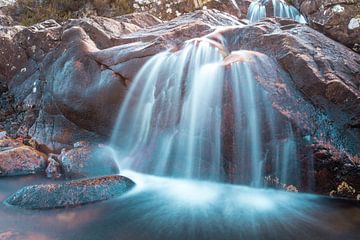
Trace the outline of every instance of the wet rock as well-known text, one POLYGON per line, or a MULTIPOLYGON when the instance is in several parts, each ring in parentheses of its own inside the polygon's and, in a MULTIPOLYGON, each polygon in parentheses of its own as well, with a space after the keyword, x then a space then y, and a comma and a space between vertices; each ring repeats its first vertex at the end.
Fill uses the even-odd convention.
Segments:
MULTIPOLYGON (((301 130, 303 135, 320 136, 335 141, 339 145, 355 154, 359 152, 358 145, 359 141, 357 129, 348 129, 349 124, 360 116, 360 98, 359 83, 360 55, 355 53, 346 47, 330 39, 318 32, 308 27, 289 20, 275 19, 277 20, 267 19, 255 25, 250 25, 237 28, 224 29, 218 33, 214 33, 214 38, 225 38, 229 44, 230 51, 240 49, 256 50, 276 59, 291 77, 292 80, 269 91, 276 96, 281 90, 285 90, 290 98, 282 98, 286 95, 277 95, 278 103, 274 105, 278 110, 290 114, 291 122, 301 130), (302 103, 297 106, 296 101, 303 101, 310 103, 310 110, 302 103), (291 100, 291 96, 295 96, 300 93, 295 102, 291 100), (275 89, 282 86, 286 86, 286 88, 276 90, 275 89), (305 110, 300 110, 303 106, 305 110)), ((271 84, 263 82, 264 86, 271 84)))
POLYGON ((11 195, 5 202, 8 204, 28 209, 45 209, 71 207, 96 202, 110 199, 121 195, 128 191, 135 186, 134 182, 127 178, 122 176, 106 176, 108 177, 103 177, 81 180, 68 182, 60 184, 35 185, 26 187, 11 195))
POLYGON ((360 192, 360 163, 359 158, 344 151, 339 150, 330 143, 319 142, 313 145, 315 178, 316 192, 322 194, 346 197, 350 194, 354 199, 360 192), (331 191, 335 191, 331 195, 331 191))
POLYGON ((113 40, 118 46, 101 50, 88 34, 82 28, 74 27, 66 30, 62 37, 62 42, 58 49, 50 54, 46 60, 45 74, 49 84, 49 90, 56 106, 65 117, 82 128, 102 134, 109 134, 109 126, 113 126, 117 116, 117 110, 123 100, 128 88, 129 83, 144 63, 151 56, 165 49, 167 44, 181 44, 190 38, 200 36, 212 31, 211 26, 229 24, 233 25, 238 23, 234 17, 215 11, 201 11, 179 18, 168 24, 162 23, 146 29, 123 35, 113 40))
POLYGON ((213 0, 205 3, 206 8, 211 9, 216 9, 221 11, 226 12, 239 18, 246 18, 248 10, 249 7, 253 0, 223 0, 221 1, 213 0))
POLYGON ((9 176, 28 175, 32 174, 41 173, 45 170, 47 156, 43 154, 32 148, 28 146, 23 145, 15 141, 7 140, 1 140, 0 143, 2 145, 0 148, 0 176, 9 176))
POLYGON ((65 178, 77 178, 108 175, 120 173, 115 159, 110 150, 103 146, 98 146, 84 145, 75 144, 76 146, 74 149, 68 150, 63 149, 62 153, 58 157, 58 162, 60 165, 65 178))

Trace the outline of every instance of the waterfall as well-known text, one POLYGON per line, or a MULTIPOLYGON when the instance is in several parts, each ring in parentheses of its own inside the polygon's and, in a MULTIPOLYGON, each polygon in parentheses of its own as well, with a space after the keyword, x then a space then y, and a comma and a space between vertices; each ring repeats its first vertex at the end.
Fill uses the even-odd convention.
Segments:
MULTIPOLYGON (((220 44, 206 38, 187 41, 181 50, 173 52, 169 50, 154 56, 145 64, 133 82, 121 108, 113 134, 111 144, 117 153, 119 164, 122 169, 128 169, 160 176, 218 181, 229 181, 258 187, 262 186, 265 175, 277 175, 283 182, 288 182, 290 176, 285 173, 292 168, 295 162, 296 150, 293 146, 291 127, 285 128, 278 123, 266 92, 256 81, 257 71, 261 71, 262 61, 271 61, 267 56, 256 52, 242 51, 227 54, 220 44), (271 171, 265 170, 269 160, 273 166, 271 171), (280 139, 276 139, 280 135, 284 136, 280 139)), ((275 78, 272 72, 265 72, 270 81, 275 78)))
POLYGON ((252 22, 257 22, 266 17, 267 15, 267 8, 272 6, 273 10, 273 16, 292 19, 300 23, 307 23, 304 17, 295 7, 288 4, 282 0, 271 0, 271 2, 268 0, 257 0, 253 2, 252 2, 249 8, 248 14, 247 18, 252 22))

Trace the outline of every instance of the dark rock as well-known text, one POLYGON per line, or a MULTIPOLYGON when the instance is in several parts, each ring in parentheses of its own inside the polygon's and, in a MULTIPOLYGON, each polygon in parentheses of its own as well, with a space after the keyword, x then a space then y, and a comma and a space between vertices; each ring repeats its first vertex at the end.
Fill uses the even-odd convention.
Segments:
POLYGON ((346 194, 350 194, 353 199, 360 193, 360 163, 359 159, 344 151, 339 150, 331 144, 322 142, 312 145, 314 156, 315 185, 317 193, 342 197, 351 197, 346 194), (349 185, 348 189, 343 189, 349 185), (353 189, 349 193, 350 188, 353 189))
MULTIPOLYGON (((301 130, 303 135, 320 136, 326 139, 332 139, 337 145, 350 151, 356 155, 359 151, 359 134, 357 130, 348 128, 349 124, 360 115, 360 92, 357 77, 360 73, 360 56, 344 46, 330 39, 318 32, 304 25, 298 24, 290 20, 277 20, 267 19, 257 24, 234 28, 224 29, 212 35, 214 39, 226 39, 229 46, 229 51, 240 49, 254 50, 275 58, 291 77, 291 81, 285 84, 291 89, 287 96, 296 96, 294 90, 302 92, 297 101, 301 99, 311 104, 314 110, 299 110, 306 105, 294 103, 290 104, 289 100, 283 99, 275 105, 279 110, 290 113, 291 122, 301 130)), ((277 91, 273 89, 271 93, 276 95, 277 91)))
POLYGON ((324 0, 295 0, 295 4, 307 18, 311 27, 322 32, 331 38, 342 43, 351 48, 359 52, 358 46, 360 46, 360 2, 355 0, 330 0, 332 1, 324 0))
POLYGON ((21 189, 9 197, 5 202, 8 204, 19 207, 29 209, 46 209, 71 207, 96 202, 110 199, 121 195, 128 191, 135 186, 134 182, 127 178, 122 176, 109 176, 105 177, 102 177, 68 182, 60 184, 50 184, 29 186, 21 189))

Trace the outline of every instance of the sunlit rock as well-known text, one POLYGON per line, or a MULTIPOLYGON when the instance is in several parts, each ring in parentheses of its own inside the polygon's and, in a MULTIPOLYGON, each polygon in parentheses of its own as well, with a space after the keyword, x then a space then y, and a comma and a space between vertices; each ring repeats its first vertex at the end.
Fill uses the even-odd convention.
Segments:
POLYGON ((10 176, 27 175, 39 173, 43 173, 45 169, 47 156, 28 146, 26 146, 14 140, 0 140, 0 176, 10 176))

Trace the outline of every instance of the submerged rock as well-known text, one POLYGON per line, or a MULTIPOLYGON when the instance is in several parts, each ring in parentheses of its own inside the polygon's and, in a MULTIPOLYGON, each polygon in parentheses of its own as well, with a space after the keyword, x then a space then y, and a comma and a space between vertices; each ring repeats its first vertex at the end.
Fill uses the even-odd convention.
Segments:
POLYGON ((111 176, 88 179, 68 182, 60 184, 49 184, 29 186, 21 189, 9 197, 5 202, 5 203, 27 209, 46 209, 70 207, 106 200, 120 195, 128 191, 135 186, 135 183, 126 177, 116 175, 118 176, 111 176))
POLYGON ((14 140, 6 139, 4 140, 0 140, 0 176, 13 176, 34 174, 38 173, 42 173, 45 169, 47 156, 40 152, 29 146, 24 146, 21 142, 14 140))

